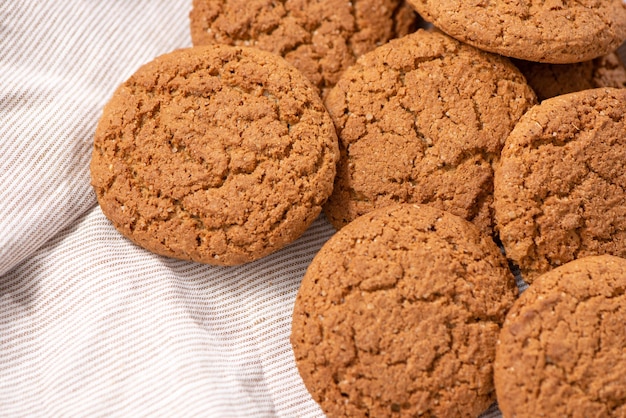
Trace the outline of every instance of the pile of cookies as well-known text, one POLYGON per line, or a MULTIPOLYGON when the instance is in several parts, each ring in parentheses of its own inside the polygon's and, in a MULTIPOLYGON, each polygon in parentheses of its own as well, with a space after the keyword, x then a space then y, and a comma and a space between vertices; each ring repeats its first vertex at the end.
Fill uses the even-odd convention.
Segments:
POLYGON ((338 231, 319 251, 304 277, 295 303, 291 341, 301 377, 311 394, 328 416, 478 416, 497 399, 505 416, 624 416, 626 412, 626 328, 626 239, 626 71, 614 51, 626 38, 626 6, 620 1, 527 1, 357 0, 349 1, 194 0, 189 22, 194 47, 170 52, 143 66, 115 91, 97 127, 91 165, 92 182, 103 212, 123 235, 151 252, 220 266, 252 262, 284 247, 302 234, 322 211, 338 231), (516 266, 530 288, 520 296, 510 266, 516 266))

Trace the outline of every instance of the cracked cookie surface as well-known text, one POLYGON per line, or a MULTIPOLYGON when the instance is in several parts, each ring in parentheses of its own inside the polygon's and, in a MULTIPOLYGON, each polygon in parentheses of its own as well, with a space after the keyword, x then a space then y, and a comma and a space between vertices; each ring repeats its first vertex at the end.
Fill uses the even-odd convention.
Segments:
POLYGON ((505 417, 567 416, 572 417, 626 417, 626 327, 626 259, 605 255, 578 259, 542 275, 521 295, 507 315, 498 342, 494 367, 494 376, 499 407, 505 417))
POLYGON ((603 87, 626 88, 626 69, 617 53, 611 53, 592 60, 571 64, 548 64, 517 60, 512 61, 525 76, 528 83, 535 92, 540 101, 559 95, 590 89, 603 87))
POLYGON ((103 211, 119 231, 139 245, 159 254, 212 264, 229 265, 249 262, 277 250, 301 235, 321 211, 321 207, 331 192, 338 155, 337 140, 332 122, 313 86, 297 70, 275 55, 251 48, 224 46, 209 46, 178 50, 162 56, 143 66, 117 89, 104 110, 95 134, 91 165, 92 183, 103 211))
POLYGON ((609 53, 617 49, 626 38, 626 5, 620 0, 542 0, 520 1, 515 0, 497 1, 482 0, 469 2, 461 0, 408 0, 424 18, 451 36, 482 49, 507 56, 531 61, 553 63, 570 63, 586 61, 609 53))
POLYGON ((623 165, 626 160, 626 89, 603 88, 577 92, 551 98, 534 107, 523 116, 507 140, 495 176, 494 202, 497 230, 508 257, 519 266, 523 279, 530 283, 540 274, 577 258, 593 255, 608 254, 626 257, 626 172, 623 165))
POLYGON ((496 340, 506 313, 512 304, 518 291, 505 259, 489 236, 482 235, 475 226, 459 217, 426 205, 400 204, 375 210, 357 219, 335 234, 319 251, 304 276, 294 307, 291 340, 298 368, 306 387, 328 416, 374 417, 397 416, 479 416, 495 399, 492 371, 496 340))
POLYGON ((324 0, 320 1, 306 0, 285 1, 267 0, 194 0, 190 18, 191 37, 194 45, 223 44, 253 46, 282 56, 307 76, 319 89, 322 95, 335 84, 342 71, 354 63, 357 57, 394 38, 414 31, 418 22, 418 17, 414 10, 402 0, 324 0))
POLYGON ((508 60, 463 44, 441 33, 420 31, 392 41, 361 57, 355 65, 346 71, 339 82, 326 97, 325 103, 335 124, 340 142, 341 157, 333 193, 323 210, 335 228, 340 228, 357 217, 379 207, 402 202, 432 204, 473 222, 486 233, 492 233, 493 164, 497 159, 507 136, 523 113, 537 102, 535 96, 522 75, 508 60))

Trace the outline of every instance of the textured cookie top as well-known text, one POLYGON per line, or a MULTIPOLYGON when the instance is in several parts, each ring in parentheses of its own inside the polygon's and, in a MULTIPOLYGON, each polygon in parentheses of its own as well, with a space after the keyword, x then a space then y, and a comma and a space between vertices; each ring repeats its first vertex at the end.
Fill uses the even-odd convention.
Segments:
POLYGON ((491 239, 482 235, 474 225, 458 217, 432 207, 403 204, 379 209, 361 217, 338 232, 322 247, 305 274, 295 303, 291 339, 299 371, 310 393, 329 416, 360 416, 383 417, 400 413, 404 416, 477 416, 495 400, 492 378, 492 364, 495 354, 495 343, 505 315, 518 292, 505 259, 491 239))
POLYGON ((194 45, 216 44, 249 45, 281 55, 306 75, 323 93, 335 84, 342 71, 353 63, 358 56, 393 38, 412 32, 417 21, 417 14, 402 0, 317 0, 278 1, 264 0, 194 0, 190 18, 191 35, 194 45))
POLYGON ((535 92, 540 101, 556 96, 588 89, 607 87, 622 88, 626 87, 626 69, 616 53, 612 53, 592 60, 571 64, 548 64, 517 60, 513 61, 526 78, 528 83, 535 92))
POLYGON ((463 44, 441 33, 420 31, 402 38, 394 40, 361 57, 355 65, 346 71, 339 82, 326 98, 325 103, 335 124, 340 141, 341 156, 334 192, 323 210, 335 227, 340 228, 353 219, 375 208, 400 202, 430 203, 473 222, 489 234, 492 229, 493 162, 497 160, 505 139, 523 113, 535 103, 535 96, 519 71, 507 60, 463 44))
POLYGON ((253 260, 274 251, 299 236, 321 211, 321 206, 331 192, 338 152, 336 135, 331 120, 313 87, 297 70, 275 55, 251 48, 215 46, 179 50, 160 57, 142 67, 117 90, 105 108, 95 135, 91 166, 92 183, 103 211, 119 230, 138 244, 160 254, 214 264, 237 264, 253 260))
POLYGON ((532 61, 554 63, 571 63, 589 60, 614 51, 626 38, 626 7, 621 0, 553 0, 499 1, 425 0, 408 0, 424 18, 448 34, 460 40, 485 50, 516 58, 532 61))
POLYGON ((497 227, 508 257, 518 264, 524 279, 529 283, 538 275, 574 259, 590 255, 609 254, 626 257, 626 171, 623 166, 626 159, 626 89, 591 89, 546 100, 523 116, 507 140, 495 178, 494 203, 497 227))
POLYGON ((542 275, 520 296, 507 316, 498 341, 494 369, 496 389, 499 406, 505 417, 537 417, 541 416, 578 417, 626 417, 626 298, 626 259, 605 255, 576 260, 542 275))

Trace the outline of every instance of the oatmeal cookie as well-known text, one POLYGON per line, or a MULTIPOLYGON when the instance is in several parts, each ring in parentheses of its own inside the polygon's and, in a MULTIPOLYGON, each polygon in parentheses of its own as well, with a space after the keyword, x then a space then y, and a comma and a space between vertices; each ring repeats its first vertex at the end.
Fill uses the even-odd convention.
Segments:
POLYGON ((332 122, 313 86, 294 68, 278 56, 252 48, 225 46, 209 46, 178 50, 160 57, 142 67, 117 89, 104 110, 96 131, 91 164, 92 183, 103 212, 123 234, 141 246, 158 254, 211 264, 230 265, 252 261, 279 249, 299 237, 318 215, 332 189, 338 152, 337 139, 332 122))
POLYGON ((498 404, 505 417, 538 417, 542 416, 577 417, 626 417, 626 326, 626 259, 605 255, 578 259, 542 275, 521 295, 507 315, 497 344, 494 372, 498 404))
POLYGON ((459 217, 426 205, 400 204, 378 209, 358 218, 331 237, 315 257, 304 276, 294 307, 291 340, 299 372, 307 388, 328 416, 372 417, 407 416, 476 417, 495 400, 492 366, 496 340, 506 313, 519 292, 505 259, 489 236, 482 235, 475 226, 459 217))
POLYGON ((494 207, 498 232, 508 257, 519 266, 523 278, 530 283, 539 275, 574 259, 592 255, 609 254, 626 257, 626 171, 623 166, 626 159, 626 89, 602 88, 572 93, 551 98, 534 107, 525 114, 508 137, 495 173, 494 207))
POLYGON ((408 0, 424 18, 451 36, 455 38, 484 50, 515 58, 537 62, 554 63, 572 63, 590 60, 609 53, 617 49, 626 38, 626 5, 620 0, 553 0, 507 1, 419 0, 408 0))
POLYGON ((506 59, 463 44, 439 32, 418 31, 405 37, 394 40, 361 57, 355 65, 346 71, 339 82, 326 98, 325 103, 335 124, 340 141, 341 156, 333 194, 323 210, 336 229, 377 207, 403 202, 432 204, 473 222, 486 233, 492 232, 493 168, 506 138, 524 112, 536 103, 536 97, 519 71, 506 59))
POLYGON ((402 0, 324 0, 320 1, 306 0, 289 1, 261 0, 194 0, 190 18, 191 37, 194 45, 221 44, 253 46, 282 56, 307 76, 319 89, 322 95, 335 84, 342 71, 354 63, 356 58, 395 37, 402 36, 415 30, 419 22, 418 16, 411 7, 402 0))

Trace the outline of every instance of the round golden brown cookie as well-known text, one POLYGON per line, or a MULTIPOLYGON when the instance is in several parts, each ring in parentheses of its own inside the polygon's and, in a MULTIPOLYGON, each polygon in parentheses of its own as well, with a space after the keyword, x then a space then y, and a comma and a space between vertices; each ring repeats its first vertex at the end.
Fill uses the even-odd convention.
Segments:
POLYGON ((451 36, 484 50, 524 60, 552 63, 569 63, 586 61, 614 51, 626 38, 626 7, 621 0, 559 0, 501 1, 425 0, 408 0, 424 18, 451 36))
POLYGON ((495 399, 492 370, 496 341, 503 321, 518 292, 504 257, 489 236, 483 236, 475 226, 459 217, 425 205, 400 204, 378 209, 357 219, 335 234, 322 248, 309 266, 301 284, 294 307, 291 340, 299 372, 308 390, 328 416, 373 417, 400 416, 479 416, 495 399))
POLYGON ((606 255, 578 259, 542 275, 521 295, 507 315, 497 344, 494 374, 498 404, 505 417, 626 417, 626 313, 626 259, 606 255))
POLYGON ((556 96, 588 89, 607 87, 622 88, 626 87, 626 70, 617 53, 611 53, 592 60, 573 64, 548 64, 517 60, 513 61, 527 79, 528 83, 537 95, 540 101, 556 96))
POLYGON ((523 278, 529 282, 542 273, 577 258, 592 255, 609 254, 626 257, 626 171, 623 166, 626 159, 626 89, 602 88, 578 92, 547 99, 527 112, 521 119, 507 140, 495 176, 494 205, 498 232, 507 256, 519 266, 523 278))
POLYGON ((416 29, 417 15, 412 8, 402 0, 317 0, 278 1, 270 0, 194 0, 190 18, 191 37, 194 45, 216 44, 249 45, 281 55, 301 71, 319 88, 322 94, 335 84, 343 70, 354 63, 356 57, 395 37, 404 35, 416 29))
POLYGON ((293 67, 275 55, 251 48, 224 46, 212 46, 179 50, 159 57, 142 67, 117 89, 105 108, 96 131, 91 164, 92 183, 104 213, 122 233, 139 245, 159 254, 212 264, 231 265, 251 261, 277 250, 301 235, 321 211, 321 207, 331 192, 338 157, 337 138, 330 118, 313 86, 293 67))
POLYGON ((347 70, 325 101, 339 135, 341 155, 334 192, 323 210, 335 228, 340 228, 357 217, 377 207, 403 202, 432 204, 473 222, 488 234, 492 231, 493 162, 497 160, 506 137, 522 114, 536 102, 535 96, 522 75, 508 60, 461 43, 441 33, 422 31, 394 40, 361 57, 355 65, 347 70))

